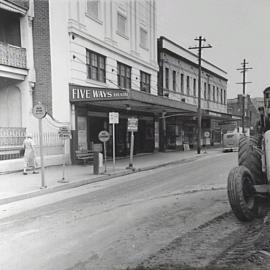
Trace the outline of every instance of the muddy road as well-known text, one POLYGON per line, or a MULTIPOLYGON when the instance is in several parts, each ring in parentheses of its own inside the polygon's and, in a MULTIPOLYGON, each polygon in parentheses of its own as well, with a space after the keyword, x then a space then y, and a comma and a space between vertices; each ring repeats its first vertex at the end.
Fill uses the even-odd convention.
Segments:
POLYGON ((144 269, 189 269, 186 267, 220 267, 237 265, 240 267, 246 256, 253 258, 250 265, 256 266, 268 256, 254 249, 254 241, 262 227, 263 220, 258 220, 252 223, 245 224, 239 223, 230 211, 226 191, 226 180, 229 169, 236 164, 237 153, 222 154, 218 153, 193 161, 117 178, 58 193, 51 194, 23 201, 0 207, 1 216, 0 221, 0 270, 38 269, 97 270, 144 269))

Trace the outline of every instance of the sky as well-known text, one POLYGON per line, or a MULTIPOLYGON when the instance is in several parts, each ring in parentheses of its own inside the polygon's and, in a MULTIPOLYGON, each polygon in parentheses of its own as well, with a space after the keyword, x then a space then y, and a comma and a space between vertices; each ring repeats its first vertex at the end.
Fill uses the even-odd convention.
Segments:
MULTIPOLYGON (((243 81, 243 75, 236 68, 241 68, 244 58, 248 64, 247 67, 253 67, 246 74, 246 81, 253 82, 246 85, 246 93, 252 97, 262 97, 264 89, 270 85, 270 0, 156 0, 157 8, 157 30, 158 36, 162 35, 170 39, 185 48, 198 45, 194 39, 200 36, 206 38, 205 45, 212 44, 212 48, 203 50, 202 57, 207 60, 226 71, 228 82, 227 86, 228 98, 233 98, 243 92, 242 84, 236 84, 243 81)), ((197 53, 193 49, 192 53, 197 53)))

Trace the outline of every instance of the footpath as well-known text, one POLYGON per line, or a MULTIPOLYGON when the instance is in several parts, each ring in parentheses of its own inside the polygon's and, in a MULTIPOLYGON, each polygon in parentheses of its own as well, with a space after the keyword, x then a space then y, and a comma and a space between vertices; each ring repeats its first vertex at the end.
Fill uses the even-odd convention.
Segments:
POLYGON ((77 187, 88 184, 134 173, 158 168, 164 166, 189 162, 223 152, 221 148, 214 148, 212 149, 207 149, 207 152, 203 151, 199 154, 194 150, 181 152, 177 151, 163 153, 159 152, 149 154, 137 155, 134 157, 133 164, 134 169, 132 170, 127 168, 129 164, 129 158, 127 158, 116 160, 114 169, 112 161, 107 161, 107 171, 96 175, 93 172, 93 166, 88 164, 84 165, 70 165, 65 167, 65 179, 68 183, 62 183, 63 171, 62 166, 51 166, 45 168, 45 184, 46 188, 41 188, 41 174, 39 169, 39 174, 33 174, 30 171, 27 175, 23 175, 22 172, 17 172, 0 175, 0 205, 6 204, 12 202, 63 190, 77 187))

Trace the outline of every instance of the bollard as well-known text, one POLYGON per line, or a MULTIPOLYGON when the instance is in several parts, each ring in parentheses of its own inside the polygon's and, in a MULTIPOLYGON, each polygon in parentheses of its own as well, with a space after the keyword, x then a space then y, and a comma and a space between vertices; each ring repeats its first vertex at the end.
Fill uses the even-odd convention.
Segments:
POLYGON ((94 152, 93 167, 93 171, 94 175, 98 175, 99 173, 99 166, 100 168, 99 163, 99 152, 94 152))

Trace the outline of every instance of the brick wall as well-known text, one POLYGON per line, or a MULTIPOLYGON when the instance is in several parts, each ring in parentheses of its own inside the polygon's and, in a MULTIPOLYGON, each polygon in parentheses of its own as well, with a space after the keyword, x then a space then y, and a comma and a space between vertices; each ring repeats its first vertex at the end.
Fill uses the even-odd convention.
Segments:
POLYGON ((29 7, 29 0, 10 0, 8 1, 14 4, 23 8, 28 9, 29 7))
POLYGON ((34 0, 34 10, 35 16, 33 22, 33 34, 34 56, 34 62, 36 74, 36 82, 35 89, 33 95, 33 101, 34 105, 40 102, 47 107, 48 112, 52 114, 52 93, 51 70, 50 42, 49 14, 49 4, 48 0, 34 0))

